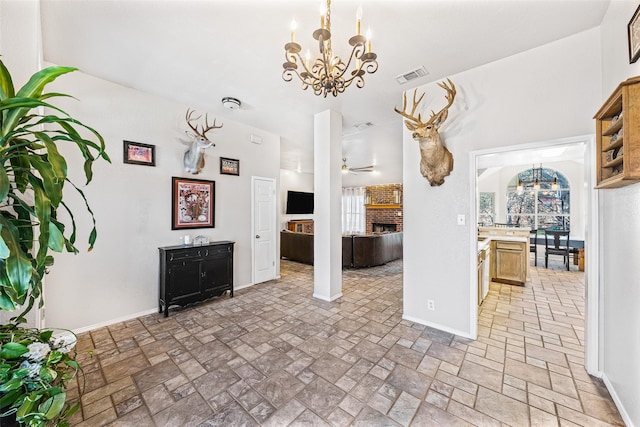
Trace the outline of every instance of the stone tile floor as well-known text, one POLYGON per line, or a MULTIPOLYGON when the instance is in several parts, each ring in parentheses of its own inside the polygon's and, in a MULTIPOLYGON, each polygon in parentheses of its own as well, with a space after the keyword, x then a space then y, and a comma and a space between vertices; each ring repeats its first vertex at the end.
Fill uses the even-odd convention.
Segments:
POLYGON ((74 415, 72 425, 93 426, 360 426, 591 426, 624 425, 603 383, 589 376, 583 368, 583 324, 584 298, 583 273, 563 270, 561 265, 533 268, 525 288, 493 283, 479 314, 479 338, 475 341, 402 320, 402 261, 397 261, 378 268, 344 271, 343 298, 331 303, 312 299, 312 267, 282 260, 281 279, 238 291, 232 300, 227 297, 181 310, 172 310, 168 318, 154 314, 80 335, 78 348, 84 371, 85 390, 80 411, 74 415))

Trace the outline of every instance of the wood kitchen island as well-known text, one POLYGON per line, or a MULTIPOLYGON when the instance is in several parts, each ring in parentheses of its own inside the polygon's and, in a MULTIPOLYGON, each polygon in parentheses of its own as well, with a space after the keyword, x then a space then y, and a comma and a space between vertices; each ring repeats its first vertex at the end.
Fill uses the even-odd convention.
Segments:
POLYGON ((529 229, 505 227, 478 227, 478 239, 489 240, 490 254, 490 271, 489 275, 492 281, 521 286, 525 284, 529 273, 529 229))

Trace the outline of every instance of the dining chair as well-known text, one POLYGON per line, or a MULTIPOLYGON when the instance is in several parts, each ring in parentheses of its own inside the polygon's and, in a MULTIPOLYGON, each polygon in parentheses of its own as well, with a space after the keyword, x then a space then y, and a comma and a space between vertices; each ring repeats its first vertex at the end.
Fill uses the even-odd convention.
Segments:
POLYGON ((531 230, 530 231, 530 253, 534 253, 534 265, 537 266, 537 239, 538 231, 537 229, 533 229, 531 230))
POLYGON ((570 268, 569 259, 570 254, 569 241, 569 231, 545 230, 545 268, 548 268, 548 255, 561 255, 568 272, 570 268))

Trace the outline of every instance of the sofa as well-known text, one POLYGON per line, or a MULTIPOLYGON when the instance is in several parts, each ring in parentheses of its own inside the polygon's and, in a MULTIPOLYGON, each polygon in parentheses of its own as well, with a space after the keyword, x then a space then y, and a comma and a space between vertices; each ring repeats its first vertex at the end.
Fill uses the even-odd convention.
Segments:
MULTIPOLYGON (((342 268, 352 267, 357 268, 377 266, 402 257, 402 251, 403 237, 402 232, 390 232, 370 235, 350 235, 342 237, 342 268)), ((294 261, 313 265, 314 257, 314 249, 313 234, 292 232, 284 229, 281 233, 281 257, 294 261)))

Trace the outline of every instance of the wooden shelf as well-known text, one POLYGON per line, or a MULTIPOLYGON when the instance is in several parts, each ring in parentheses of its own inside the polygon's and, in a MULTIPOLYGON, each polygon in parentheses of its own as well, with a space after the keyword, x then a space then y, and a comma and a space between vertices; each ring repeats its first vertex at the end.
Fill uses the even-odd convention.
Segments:
POLYGON ((389 209, 402 208, 402 204, 369 204, 364 206, 366 207, 364 208, 371 209, 389 209))
POLYGON ((609 144, 608 146, 604 145, 602 147, 602 152, 606 152, 612 149, 614 149, 622 146, 623 144, 624 139, 625 138, 621 137, 613 143, 609 144))
POLYGON ((596 124, 596 168, 597 181, 596 188, 600 189, 621 187, 640 181, 640 76, 629 79, 621 83, 602 106, 594 117, 596 124), (611 150, 622 150, 615 159, 608 161, 612 156, 611 150), (612 137, 616 140, 611 142, 612 137))
POLYGON ((614 134, 619 130, 622 128, 623 123, 623 119, 624 118, 620 117, 616 121, 610 124, 609 128, 608 128, 601 134, 604 136, 610 136, 614 134))
POLYGON ((610 162, 607 163, 603 165, 603 167, 608 168, 614 167, 623 163, 623 155, 620 155, 620 156, 610 162))
POLYGON ((310 220, 292 220, 287 223, 287 229, 293 232, 313 234, 314 230, 314 221, 309 219, 310 220))

